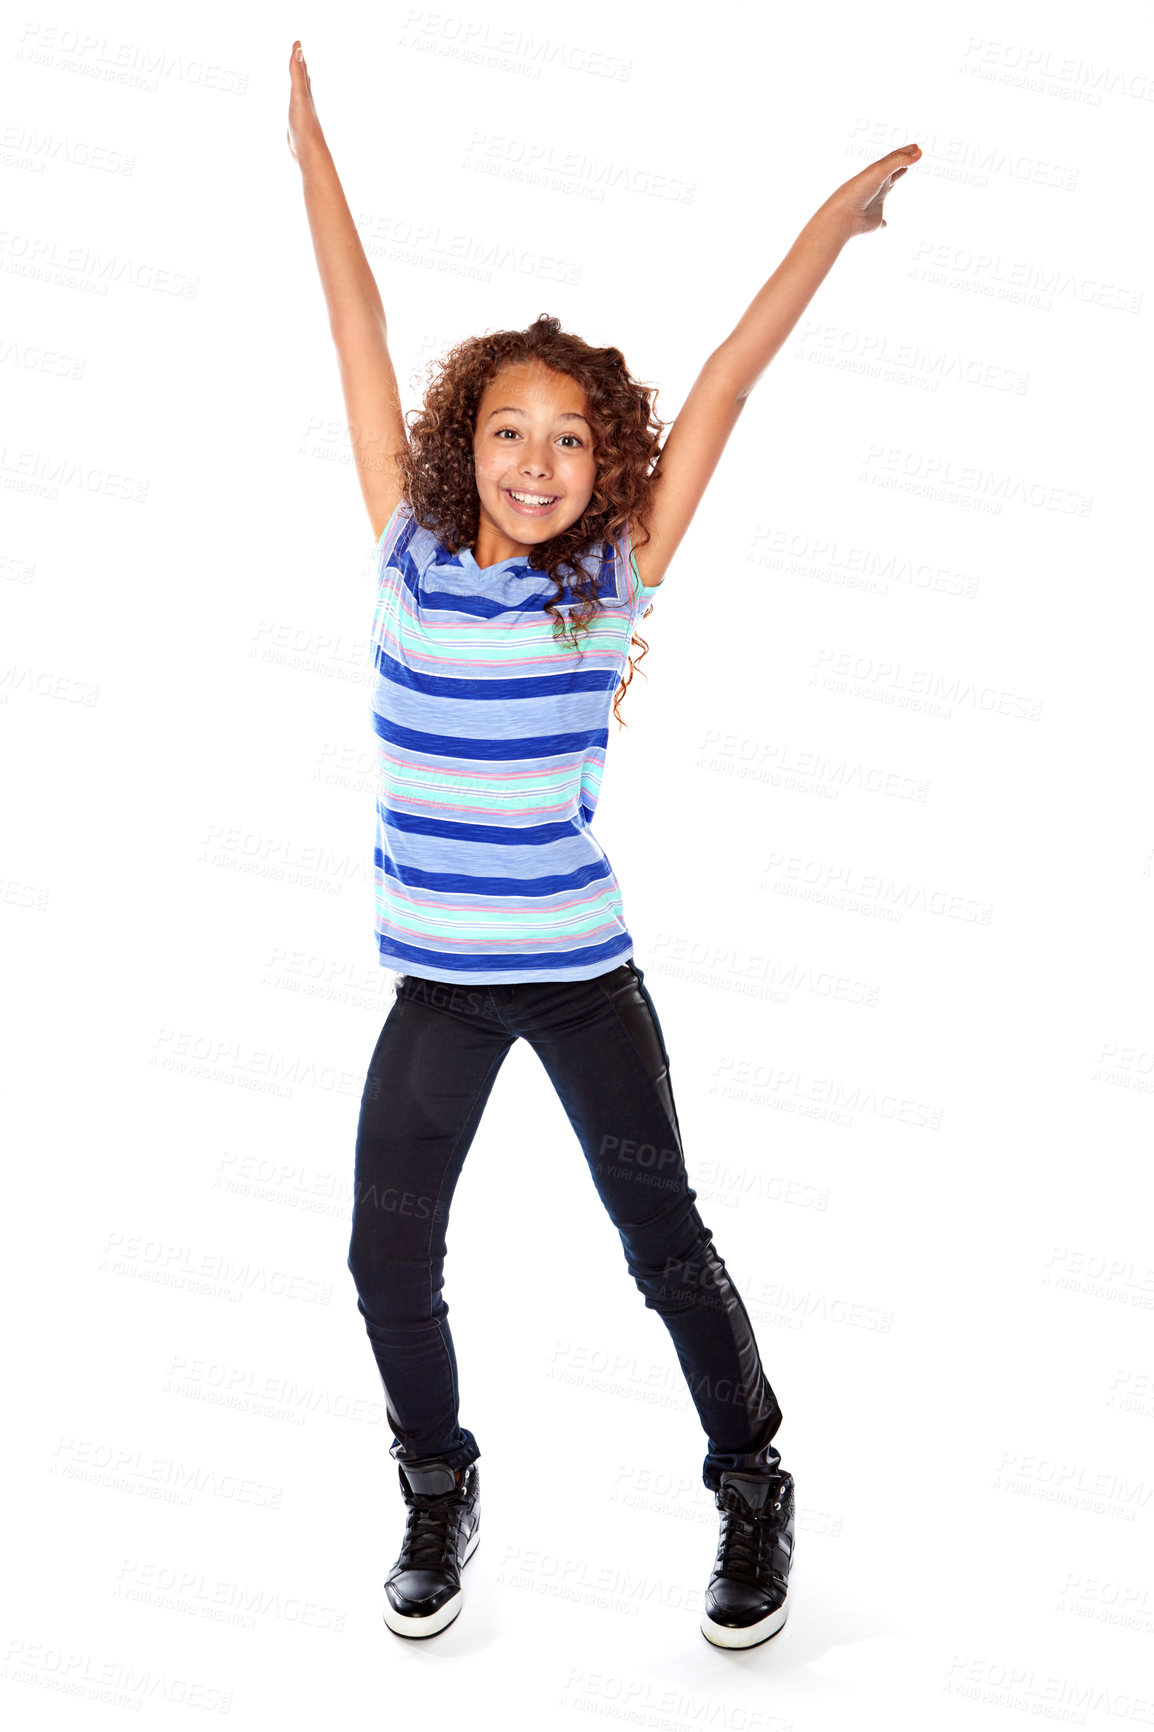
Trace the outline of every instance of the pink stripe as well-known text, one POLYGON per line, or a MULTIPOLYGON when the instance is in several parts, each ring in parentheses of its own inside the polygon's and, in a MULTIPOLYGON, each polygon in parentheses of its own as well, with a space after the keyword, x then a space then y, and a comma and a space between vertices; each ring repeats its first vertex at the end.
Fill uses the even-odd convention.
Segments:
POLYGON ((507 953, 512 946, 519 950, 549 950, 586 948, 596 943, 603 934, 622 931, 618 922, 613 921, 579 934, 556 937, 550 940, 507 936, 501 939, 460 937, 453 939, 407 927, 400 922, 389 921, 387 929, 377 928, 382 936, 388 937, 391 932, 407 937, 426 950, 439 950, 446 954, 462 951, 507 953))
MULTIPOLYGON (((567 893, 553 893, 568 898, 559 901, 543 896, 520 900, 504 895, 488 896, 486 906, 480 902, 456 903, 445 900, 446 895, 462 893, 421 893, 399 881, 381 868, 374 867, 376 882, 389 888, 392 900, 402 898, 410 907, 452 913, 485 914, 493 910, 492 904, 503 911, 524 912, 540 908, 547 904, 551 913, 561 913, 567 910, 584 906, 588 900, 588 891, 594 886, 587 886, 582 891, 567 893)), ((478 899, 485 894, 478 892, 478 899)))
MULTIPOLYGON (((477 822, 487 814, 496 816, 507 814, 510 810, 509 806, 493 805, 489 807, 431 800, 425 801, 404 796, 394 799, 391 809, 395 811, 405 811, 410 805, 434 812, 461 813, 466 820, 470 818, 477 822)), ((568 813, 575 815, 577 809, 573 799, 569 798, 554 805, 542 806, 520 806, 516 808, 517 815, 526 817, 532 823, 543 817, 568 813)))
MULTIPOLYGON (((502 668, 555 664, 561 656, 576 664, 579 653, 562 639, 553 652, 541 655, 498 658, 469 657, 468 666, 502 668)), ((403 642, 384 622, 381 636, 385 647, 395 651, 403 647, 415 659, 419 656, 434 667, 462 667, 462 663, 449 657, 427 654, 408 641, 403 642)), ((420 616, 411 601, 410 592, 395 568, 389 567, 398 582, 394 592, 401 612, 410 623, 420 625, 420 616)), ((621 660, 621 650, 600 650, 584 646, 584 665, 600 663, 611 669, 621 660)), ((467 622, 445 621, 437 630, 448 632, 474 632, 480 627, 491 626, 493 622, 482 620, 467 622)), ((540 630, 539 621, 531 620, 502 625, 501 629, 510 634, 540 630)), ((604 608, 604 617, 620 616, 627 619, 629 610, 626 606, 604 608)), ((393 658, 403 662, 405 657, 398 653, 393 658)))
MULTIPOLYGON (((543 772, 539 768, 520 771, 492 772, 476 771, 472 778, 487 784, 509 783, 541 776, 543 772)), ((380 741, 378 763, 422 770, 427 773, 432 767, 424 759, 392 757, 380 741)), ((592 748, 587 757, 575 756, 569 762, 568 767, 571 772, 596 757, 603 765, 605 760, 604 748, 592 748)))

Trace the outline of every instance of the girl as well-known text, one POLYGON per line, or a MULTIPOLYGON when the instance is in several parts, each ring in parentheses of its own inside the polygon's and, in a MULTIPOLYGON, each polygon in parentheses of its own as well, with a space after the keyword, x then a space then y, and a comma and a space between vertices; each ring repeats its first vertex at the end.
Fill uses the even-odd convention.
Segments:
POLYGON ((634 953, 613 868, 591 833, 610 719, 632 678, 634 630, 662 583, 748 396, 850 237, 881 227, 884 196, 921 153, 917 144, 893 151, 841 186, 818 210, 726 340, 709 356, 669 434, 617 348, 594 349, 543 314, 529 329, 462 341, 444 360, 409 428, 402 414, 382 304, 317 117, 299 41, 290 58, 289 147, 302 172, 305 204, 337 354, 361 489, 378 543, 372 717, 380 760, 374 893, 379 961, 398 972, 396 998, 371 1056, 358 1122, 350 1270, 380 1375, 407 1516, 402 1550, 386 1581, 384 1620, 397 1635, 424 1638, 443 1630, 461 1611, 461 1570, 479 1541, 478 1442, 459 1422, 456 1360, 442 1292, 447 1219, 455 1185, 502 1061, 522 1036, 539 1056, 573 1125, 637 1286, 668 1328, 709 1444, 702 1473, 720 1512, 720 1538, 700 1629, 717 1646, 742 1649, 766 1640, 784 1625, 794 1530, 794 1483, 772 1441, 782 1421, 743 1303, 701 1217, 687 1176, 662 1029, 634 953))

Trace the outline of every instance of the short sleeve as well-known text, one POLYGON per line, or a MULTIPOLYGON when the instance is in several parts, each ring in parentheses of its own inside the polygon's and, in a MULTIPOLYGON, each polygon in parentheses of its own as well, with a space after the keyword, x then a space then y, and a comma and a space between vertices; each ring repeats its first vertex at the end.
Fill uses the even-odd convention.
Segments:
POLYGON ((406 499, 402 497, 385 527, 377 545, 375 560, 376 584, 376 605, 373 624, 373 642, 378 643, 390 600, 395 592, 399 575, 392 558, 398 541, 411 516, 406 499))
POLYGON ((408 515, 406 498, 402 497, 385 527, 377 544, 376 557, 376 566, 379 584, 380 574, 387 565, 408 515))
POLYGON ((632 612, 636 615, 641 614, 658 593, 660 586, 646 586, 641 581, 632 540, 632 525, 627 525, 623 532, 620 547, 620 553, 632 612))

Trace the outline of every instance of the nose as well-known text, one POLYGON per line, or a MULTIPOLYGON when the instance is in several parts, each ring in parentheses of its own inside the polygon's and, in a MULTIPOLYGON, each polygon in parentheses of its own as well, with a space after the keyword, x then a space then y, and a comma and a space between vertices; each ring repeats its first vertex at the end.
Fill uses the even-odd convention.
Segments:
POLYGON ((529 435, 524 443, 519 470, 525 476, 541 477, 551 474, 551 452, 549 438, 543 435, 529 435))

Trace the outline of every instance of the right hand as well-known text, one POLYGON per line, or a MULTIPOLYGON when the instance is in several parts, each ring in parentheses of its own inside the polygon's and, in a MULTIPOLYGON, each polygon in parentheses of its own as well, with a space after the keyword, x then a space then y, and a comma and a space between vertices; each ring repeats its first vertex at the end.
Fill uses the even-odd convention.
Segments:
POLYGON ((888 225, 882 214, 884 200, 898 178, 921 159, 923 152, 918 144, 912 143, 889 152, 838 188, 823 207, 836 212, 850 234, 866 233, 888 225))
POLYGON ((293 45, 290 67, 291 90, 288 120, 287 139, 291 154, 299 161, 300 149, 308 139, 320 136, 321 130, 311 91, 311 83, 298 39, 293 45))

